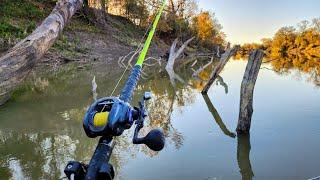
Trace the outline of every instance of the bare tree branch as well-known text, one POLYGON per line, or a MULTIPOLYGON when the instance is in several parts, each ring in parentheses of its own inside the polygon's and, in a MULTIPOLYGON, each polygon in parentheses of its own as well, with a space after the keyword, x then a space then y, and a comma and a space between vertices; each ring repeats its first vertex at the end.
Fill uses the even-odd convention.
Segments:
POLYGON ((226 64, 231 57, 236 53, 239 47, 237 46, 234 47, 230 49, 227 49, 225 53, 221 55, 220 61, 214 69, 213 72, 212 72, 209 80, 205 86, 201 93, 203 94, 207 94, 208 91, 211 86, 217 77, 223 69, 226 64))
POLYGON ((181 54, 187 46, 194 38, 193 36, 192 38, 191 38, 185 42, 183 44, 178 50, 179 51, 175 51, 178 40, 179 39, 175 39, 171 46, 170 51, 169 58, 167 64, 165 68, 167 72, 169 75, 170 80, 173 86, 175 86, 175 80, 177 80, 183 83, 184 83, 184 80, 174 72, 174 65, 175 61, 181 54))

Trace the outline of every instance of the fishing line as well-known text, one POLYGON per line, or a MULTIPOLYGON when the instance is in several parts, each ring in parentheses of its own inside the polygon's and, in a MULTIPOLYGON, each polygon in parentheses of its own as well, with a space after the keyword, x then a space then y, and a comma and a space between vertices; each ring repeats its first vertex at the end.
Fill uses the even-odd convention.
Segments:
MULTIPOLYGON (((155 20, 156 16, 155 15, 152 19, 151 23, 149 23, 149 25, 144 34, 142 38, 140 39, 139 44, 137 48, 134 52, 135 55, 138 51, 141 51, 142 46, 143 48, 142 44, 143 46, 142 42, 146 39, 145 38, 152 26, 152 22, 155 20)), ((116 85, 112 91, 110 96, 112 96, 122 80, 124 76, 130 65, 129 63, 130 63, 129 61, 126 67, 116 84, 116 85)), ((159 10, 154 14, 156 14, 161 10, 159 10)))
MULTIPOLYGON (((135 55, 139 50, 140 52, 143 44, 142 43, 145 39, 148 33, 153 25, 153 23, 155 20, 157 16, 154 16, 152 19, 151 23, 149 23, 149 25, 144 34, 142 38, 140 39, 139 44, 137 48, 134 52, 135 55)), ((122 80, 130 65, 130 63, 129 61, 125 69, 120 77, 117 82, 113 90, 112 91, 110 96, 113 96, 114 93, 117 88, 122 80)), ((103 112, 107 104, 105 104, 101 110, 100 112, 103 112)), ((154 14, 158 14, 160 10, 159 8, 159 10, 154 14)))

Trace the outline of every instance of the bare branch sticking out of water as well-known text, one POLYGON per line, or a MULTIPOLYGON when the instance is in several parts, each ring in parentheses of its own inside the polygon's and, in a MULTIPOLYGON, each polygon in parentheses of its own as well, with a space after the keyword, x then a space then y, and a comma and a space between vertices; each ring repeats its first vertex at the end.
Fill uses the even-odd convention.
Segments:
POLYGON ((135 51, 132 51, 127 54, 127 55, 119 57, 118 64, 120 67, 125 68, 126 66, 124 63, 124 62, 127 58, 127 57, 131 55, 132 57, 135 53, 135 51))
POLYGON ((221 57, 220 54, 220 46, 217 46, 216 56, 220 58, 221 57))
POLYGON ((201 93, 203 94, 207 94, 208 91, 211 86, 217 77, 223 69, 226 64, 231 57, 236 53, 239 48, 240 47, 236 46, 235 47, 227 49, 224 54, 221 55, 220 61, 214 69, 213 72, 212 72, 209 80, 203 89, 201 93))
MULTIPOLYGON (((132 62, 135 57, 141 52, 141 48, 140 48, 135 51, 132 51, 127 54, 127 55, 119 57, 118 62, 119 67, 124 68, 128 68, 132 69, 133 67, 132 62), (124 62, 128 59, 127 63, 124 62)), ((161 65, 161 58, 158 58, 158 59, 154 57, 149 57, 145 59, 145 61, 144 65, 147 66, 153 66, 157 64, 159 64, 160 67, 161 65), (149 63, 146 61, 152 61, 150 60, 154 60, 157 62, 153 63, 149 63)), ((148 76, 149 75, 142 71, 141 74, 141 78, 146 79, 147 79, 148 76)))
POLYGON ((175 61, 182 53, 187 46, 194 38, 193 36, 192 38, 191 38, 185 42, 184 41, 183 45, 176 51, 175 52, 178 41, 178 38, 176 38, 172 44, 170 49, 169 58, 167 64, 165 68, 169 76, 171 84, 174 86, 175 86, 175 80, 177 80, 183 83, 185 83, 183 79, 174 72, 174 65, 175 61))
POLYGON ((145 59, 144 65, 147 66, 153 66, 157 64, 159 64, 160 67, 161 65, 161 57, 159 58, 151 57, 149 57, 145 59), (157 61, 154 63, 148 63, 148 61, 149 61, 152 60, 157 61))
POLYGON ((198 61, 196 59, 191 66, 191 67, 195 66, 198 61))
POLYGON ((97 86, 95 78, 95 77, 94 75, 92 82, 92 92, 93 98, 96 102, 97 98, 98 95, 96 91, 97 90, 97 86))
POLYGON ((194 71, 194 74, 193 72, 192 77, 198 77, 201 72, 213 63, 214 56, 212 56, 210 62, 209 62, 205 65, 199 68, 198 70, 194 71))

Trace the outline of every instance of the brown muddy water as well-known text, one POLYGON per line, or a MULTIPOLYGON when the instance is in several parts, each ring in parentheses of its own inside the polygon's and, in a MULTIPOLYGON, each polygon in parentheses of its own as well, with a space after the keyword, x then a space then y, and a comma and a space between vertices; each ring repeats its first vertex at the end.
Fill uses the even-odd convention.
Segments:
MULTIPOLYGON (((247 61, 229 61, 221 75, 225 83, 215 83, 208 93, 208 97, 203 97, 199 91, 203 86, 210 72, 210 68, 200 74, 200 79, 192 79, 190 70, 178 70, 177 72, 189 85, 178 84, 175 94, 166 73, 155 70, 149 74, 149 79, 141 80, 135 94, 134 103, 146 91, 153 92, 153 98, 148 104, 150 118, 147 122, 146 131, 155 127, 162 128, 166 136, 167 143, 163 151, 156 153, 149 150, 144 146, 132 144, 133 127, 116 140, 117 144, 110 160, 116 169, 116 179, 145 180, 156 179, 191 179, 213 180, 228 179, 306 179, 320 176, 320 94, 319 75, 313 71, 309 73, 294 69, 275 72, 270 64, 263 64, 257 80, 254 96, 254 111, 250 136, 235 136, 234 132, 237 124, 239 109, 240 86, 247 61)), ((92 67, 79 71, 72 67, 64 69, 52 74, 40 75, 30 75, 29 82, 17 92, 13 100, 0 108, 0 179, 61 179, 65 178, 63 170, 69 160, 89 161, 98 140, 87 138, 82 128, 82 119, 86 109, 93 100, 91 93, 91 80, 95 75, 98 86, 98 96, 109 96, 121 72, 105 65, 98 68, 92 67)), ((120 88, 115 92, 119 93, 120 88)))

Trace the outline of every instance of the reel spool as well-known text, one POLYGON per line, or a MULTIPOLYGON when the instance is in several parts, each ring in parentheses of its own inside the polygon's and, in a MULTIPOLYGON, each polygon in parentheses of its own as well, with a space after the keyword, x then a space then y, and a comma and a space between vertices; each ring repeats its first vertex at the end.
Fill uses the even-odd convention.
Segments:
POLYGON ((87 111, 84 118, 83 122, 83 126, 86 133, 88 137, 93 138, 100 136, 118 136, 122 134, 124 130, 130 128, 134 122, 133 115, 135 111, 129 104, 122 101, 116 97, 106 97, 98 100, 91 105, 87 111))

